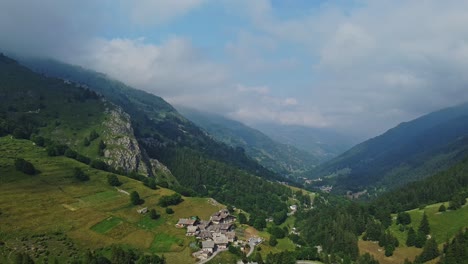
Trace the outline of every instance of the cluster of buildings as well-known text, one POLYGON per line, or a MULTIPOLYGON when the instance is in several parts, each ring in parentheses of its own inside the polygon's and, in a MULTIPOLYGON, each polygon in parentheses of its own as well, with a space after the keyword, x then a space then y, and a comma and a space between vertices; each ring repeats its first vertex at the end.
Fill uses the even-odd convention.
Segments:
POLYGON ((188 218, 181 218, 176 225, 177 228, 186 228, 186 236, 193 236, 202 241, 202 250, 194 253, 193 256, 197 258, 207 258, 216 251, 219 250, 226 249, 230 243, 235 242, 236 236, 234 229, 234 223, 237 218, 231 215, 227 209, 222 209, 211 216, 209 220, 200 220, 196 217, 188 218))

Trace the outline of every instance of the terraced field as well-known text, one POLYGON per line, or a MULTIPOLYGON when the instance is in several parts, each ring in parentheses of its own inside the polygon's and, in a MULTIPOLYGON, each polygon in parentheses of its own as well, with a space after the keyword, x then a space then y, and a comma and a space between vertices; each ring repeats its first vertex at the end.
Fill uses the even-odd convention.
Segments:
MULTIPOLYGON (((30 251, 37 260, 52 260, 56 259, 60 262, 78 255, 85 250, 104 248, 114 244, 119 244, 126 247, 137 248, 149 253, 163 254, 169 263, 190 263, 194 262, 188 245, 195 239, 185 236, 185 230, 174 228, 179 217, 198 216, 205 219, 224 206, 220 204, 213 205, 205 198, 196 198, 184 197, 184 202, 172 207, 176 213, 170 215, 166 214, 164 209, 156 205, 162 195, 172 195, 173 191, 163 188, 156 190, 149 189, 139 182, 123 176, 117 176, 123 184, 119 188, 127 192, 138 191, 145 204, 138 206, 131 205, 128 195, 107 184, 107 172, 96 170, 74 160, 64 157, 48 157, 44 149, 33 145, 31 141, 13 139, 9 137, 1 137, 0 142, 0 184, 0 237, 7 247, 17 247, 30 251), (32 163, 41 173, 32 176, 16 171, 13 164, 16 157, 21 157, 32 163), (157 220, 151 220, 149 216, 138 214, 136 210, 143 207, 154 208, 162 216, 157 220), (77 166, 91 177, 88 182, 79 182, 73 178, 73 170, 77 166), (39 242, 44 243, 44 250, 39 253, 30 250, 39 242), (66 252, 59 255, 59 251, 66 252)), ((0 248, 0 262, 4 263, 10 256, 4 254, 5 250, 0 248)))

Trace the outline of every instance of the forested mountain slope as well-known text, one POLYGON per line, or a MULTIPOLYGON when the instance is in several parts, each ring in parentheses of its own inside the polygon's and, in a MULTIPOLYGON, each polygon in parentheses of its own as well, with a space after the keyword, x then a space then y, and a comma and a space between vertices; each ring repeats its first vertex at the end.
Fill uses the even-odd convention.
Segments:
POLYGON ((148 156, 151 166, 156 161, 165 164, 183 187, 176 190, 185 195, 210 195, 219 200, 239 207, 268 213, 281 211, 286 213, 287 209, 285 202, 280 199, 283 195, 288 195, 290 191, 285 187, 275 183, 276 180, 282 181, 286 179, 260 165, 255 161, 245 155, 242 149, 230 147, 213 139, 198 127, 178 113, 174 108, 159 97, 130 87, 120 82, 112 80, 101 74, 77 67, 49 60, 31 60, 26 63, 34 69, 49 76, 53 76, 78 83, 101 95, 107 100, 122 108, 129 116, 136 138, 143 153, 148 156), (238 193, 242 192, 246 199, 233 199, 225 193, 238 193), (266 186, 262 193, 247 186, 266 186), (268 207, 264 207, 265 201, 268 201, 268 207), (266 183, 265 179, 273 181, 266 183), (231 180, 238 179, 237 183, 231 180))
POLYGON ((465 157, 468 153, 468 104, 463 104, 458 106, 434 112, 409 122, 403 123, 379 136, 359 144, 340 156, 319 166, 309 173, 309 177, 322 177, 331 176, 338 187, 344 189, 363 189, 369 186, 382 186, 389 187, 402 185, 408 182, 427 177, 456 163, 465 157))
POLYGON ((290 145, 279 143, 273 140, 261 132, 237 121, 232 120, 219 115, 206 113, 191 109, 179 108, 181 113, 196 124, 204 129, 217 140, 225 143, 230 146, 243 148, 248 155, 265 167, 280 174, 290 176, 294 176, 307 170, 311 169, 319 163, 320 159, 305 151, 290 145))
POLYGON ((391 191, 380 196, 377 200, 373 202, 374 206, 389 209, 393 212, 398 212, 417 208, 424 205, 437 203, 441 202, 450 201, 457 207, 461 204, 464 199, 468 198, 468 157, 462 161, 454 165, 448 169, 437 173, 423 180, 417 181, 391 191))

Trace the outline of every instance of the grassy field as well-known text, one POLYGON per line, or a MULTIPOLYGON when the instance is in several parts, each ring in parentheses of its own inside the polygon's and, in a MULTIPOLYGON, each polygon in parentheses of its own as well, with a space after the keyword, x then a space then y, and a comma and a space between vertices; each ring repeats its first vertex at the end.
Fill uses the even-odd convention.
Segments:
POLYGON ((214 257, 213 259, 206 263, 211 264, 236 264, 239 257, 227 251, 223 252, 214 257))
POLYGON ((109 231, 118 225, 122 224, 123 222, 123 220, 119 218, 110 216, 112 217, 110 217, 108 218, 91 227, 91 230, 95 231, 95 232, 103 234, 109 231))
MULTIPOLYGON (((441 213, 437 211, 442 203, 438 203, 427 206, 423 209, 416 209, 408 211, 412 221, 410 226, 417 230, 420 222, 425 211, 428 217, 431 230, 431 235, 435 238, 439 245, 439 248, 442 249, 443 243, 454 236, 459 230, 468 226, 468 205, 466 205, 460 209, 455 211, 448 211, 441 213)), ((398 238, 400 246, 397 248, 392 257, 384 257, 384 251, 375 242, 359 241, 359 246, 361 253, 369 252, 377 258, 381 264, 392 263, 402 263, 405 258, 412 260, 423 251, 422 250, 414 247, 406 247, 407 231, 401 232, 395 220, 394 220, 390 230, 394 236, 398 238)), ((444 204, 448 207, 448 203, 444 204)), ((397 215, 393 215, 394 219, 397 215)))
MULTIPOLYGON (((158 253, 163 252, 169 263, 194 263, 188 244, 194 239, 185 235, 185 230, 174 228, 179 217, 198 216, 206 220, 211 214, 224 206, 210 204, 206 198, 194 198, 184 197, 184 202, 172 207, 176 213, 170 215, 166 214, 164 209, 156 205, 162 195, 172 194, 173 191, 166 189, 151 190, 141 183, 122 176, 118 176, 123 185, 118 187, 129 192, 137 190, 146 203, 140 206, 130 205, 129 196, 118 191, 107 184, 107 172, 95 170, 74 160, 63 157, 48 157, 43 148, 35 146, 29 140, 16 140, 9 137, 1 137, 0 142, 0 198, 1 223, 0 228, 1 239, 9 246, 27 249, 28 243, 34 244, 33 235, 44 234, 50 238, 44 242, 48 248, 36 259, 42 261, 48 251, 48 259, 53 261, 55 253, 61 251, 66 252, 56 257, 61 260, 86 249, 95 249, 117 244, 138 248, 149 253, 158 253), (13 164, 16 157, 21 157, 32 163, 42 173, 31 176, 16 171, 13 164), (146 215, 138 214, 136 210, 143 207, 154 208, 162 216, 157 220, 152 220, 146 215), (72 176, 74 166, 80 168, 91 177, 89 182, 77 182, 72 176), (68 241, 66 245, 54 238, 53 233, 62 234, 73 243, 73 248, 68 241), (20 237, 25 240, 23 244, 15 241, 20 237)), ((0 260, 6 257, 1 255, 0 260)))

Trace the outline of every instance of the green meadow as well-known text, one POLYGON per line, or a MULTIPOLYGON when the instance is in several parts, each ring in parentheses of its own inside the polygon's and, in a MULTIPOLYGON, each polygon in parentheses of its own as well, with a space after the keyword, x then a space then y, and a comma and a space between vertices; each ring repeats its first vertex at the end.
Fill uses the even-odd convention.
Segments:
MULTIPOLYGON (((129 196, 118 191, 107 183, 108 172, 93 169, 86 165, 65 157, 49 157, 43 148, 35 146, 31 141, 13 139, 9 136, 0 138, 0 205, 0 238, 9 247, 22 247, 27 251, 28 245, 37 243, 35 236, 40 235, 45 248, 40 253, 32 252, 32 256, 39 261, 58 259, 60 262, 77 256, 88 249, 100 249, 116 244, 139 249, 149 253, 164 253, 168 263, 191 263, 195 261, 191 256, 191 251, 188 246, 195 238, 185 236, 185 230, 174 228, 179 217, 198 216, 204 220, 220 208, 224 205, 213 205, 205 198, 196 198, 184 197, 184 202, 172 207, 176 213, 170 215, 166 214, 164 209, 157 205, 159 198, 163 195, 171 195, 173 191, 162 188, 155 190, 145 187, 142 183, 123 176, 117 176, 123 184, 119 188, 128 192, 136 190, 145 201, 143 205, 135 206, 130 204, 129 196), (34 175, 27 175, 15 170, 13 161, 19 156, 33 164, 41 173, 34 175), (141 215, 136 210, 143 207, 153 208, 162 216, 156 220, 150 219, 148 215, 141 215), (73 178, 74 167, 79 167, 90 177, 90 181, 80 182, 73 178), (16 241, 19 236, 24 242, 16 241)), ((0 247, 0 262, 4 263, 10 261, 5 249, 0 247)))

